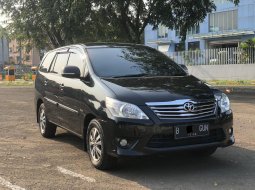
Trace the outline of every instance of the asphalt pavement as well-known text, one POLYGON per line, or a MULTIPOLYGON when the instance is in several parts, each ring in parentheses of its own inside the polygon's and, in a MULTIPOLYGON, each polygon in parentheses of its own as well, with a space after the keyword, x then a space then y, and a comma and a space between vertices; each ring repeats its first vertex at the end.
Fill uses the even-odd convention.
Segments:
POLYGON ((253 190, 255 186, 255 95, 253 94, 238 93, 229 95, 231 100, 234 113, 234 125, 236 141, 235 145, 231 147, 223 149, 218 149, 216 153, 211 157, 206 159, 183 154, 175 154, 154 156, 132 159, 121 159, 116 170, 110 171, 99 171, 92 167, 87 153, 82 150, 82 140, 63 130, 58 129, 56 138, 52 139, 48 139, 42 138, 39 132, 35 118, 35 114, 33 100, 33 89, 28 87, 26 88, 0 88, 0 189, 24 190, 35 189, 73 189, 174 189, 178 190, 187 189, 201 190, 208 189, 223 189, 236 190, 238 189, 253 190))

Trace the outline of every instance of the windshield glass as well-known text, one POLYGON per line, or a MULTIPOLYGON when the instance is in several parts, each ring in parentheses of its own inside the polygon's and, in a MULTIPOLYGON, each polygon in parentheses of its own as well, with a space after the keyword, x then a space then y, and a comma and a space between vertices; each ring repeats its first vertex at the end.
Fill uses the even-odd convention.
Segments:
POLYGON ((185 76, 186 74, 184 70, 180 68, 177 64, 165 55, 161 53, 154 49, 146 47, 140 46, 129 46, 127 47, 116 47, 88 48, 87 51, 95 73, 100 77, 112 77, 116 78, 121 77, 133 77, 156 76, 185 76))

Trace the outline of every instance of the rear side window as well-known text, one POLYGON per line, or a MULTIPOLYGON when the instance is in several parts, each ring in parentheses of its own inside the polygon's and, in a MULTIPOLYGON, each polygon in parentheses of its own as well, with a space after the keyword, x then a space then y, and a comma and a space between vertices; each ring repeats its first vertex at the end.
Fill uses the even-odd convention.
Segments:
POLYGON ((40 71, 44 72, 48 72, 49 69, 55 55, 55 52, 50 52, 52 53, 48 53, 44 59, 40 67, 40 71))
POLYGON ((74 52, 71 52, 68 62, 68 66, 75 66, 79 68, 80 70, 81 73, 84 69, 84 65, 83 61, 78 53, 74 52))
POLYGON ((56 55, 58 56, 57 57, 55 62, 54 67, 52 70, 53 73, 61 74, 64 68, 67 64, 68 59, 69 57, 69 53, 60 53, 56 55))

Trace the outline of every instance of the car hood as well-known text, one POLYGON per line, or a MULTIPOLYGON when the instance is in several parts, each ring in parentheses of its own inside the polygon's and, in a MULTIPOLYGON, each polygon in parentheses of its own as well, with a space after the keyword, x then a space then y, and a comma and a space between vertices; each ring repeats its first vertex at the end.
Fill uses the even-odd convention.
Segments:
POLYGON ((116 79, 112 78, 106 79, 102 79, 102 82, 110 88, 115 94, 117 99, 138 105, 143 105, 147 102, 164 102, 177 100, 182 99, 202 100, 205 99, 214 99, 214 95, 212 90, 208 86, 198 79, 193 76, 184 76, 180 77, 150 77, 128 78, 120 78, 116 79))

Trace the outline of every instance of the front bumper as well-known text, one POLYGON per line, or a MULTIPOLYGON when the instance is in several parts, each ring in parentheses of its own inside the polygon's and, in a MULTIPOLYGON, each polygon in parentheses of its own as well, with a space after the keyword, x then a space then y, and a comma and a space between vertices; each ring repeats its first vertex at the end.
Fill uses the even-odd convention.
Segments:
POLYGON ((116 157, 121 156, 139 156, 176 151, 187 150, 210 147, 226 147, 234 144, 235 140, 233 130, 233 116, 232 111, 230 111, 218 117, 205 120, 195 120, 187 122, 177 123, 148 122, 146 123, 127 121, 118 121, 118 122, 111 120, 101 120, 101 124, 103 128, 105 137, 105 145, 107 153, 111 155, 116 157), (205 123, 209 123, 209 136, 199 137, 195 137, 183 139, 174 139, 174 126, 179 125, 187 126, 189 125, 205 123), (128 143, 127 146, 124 147, 120 145, 120 139, 126 139, 128 143))

